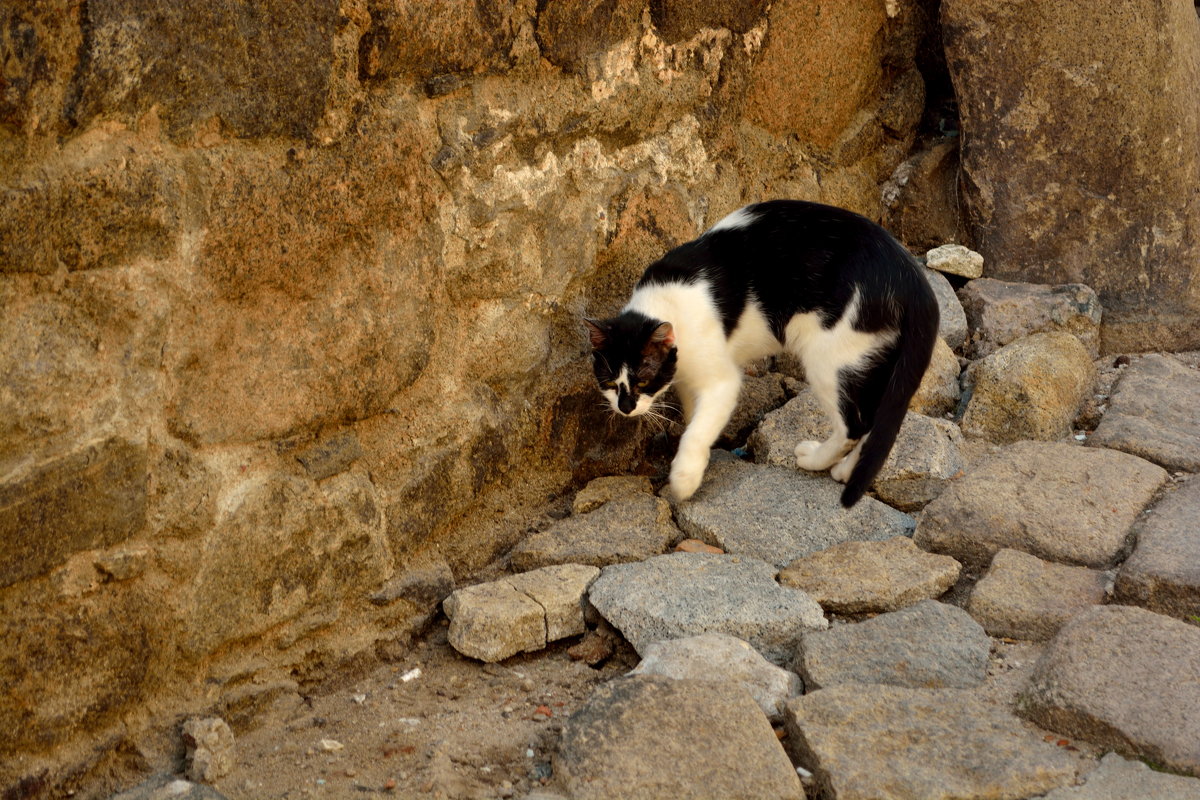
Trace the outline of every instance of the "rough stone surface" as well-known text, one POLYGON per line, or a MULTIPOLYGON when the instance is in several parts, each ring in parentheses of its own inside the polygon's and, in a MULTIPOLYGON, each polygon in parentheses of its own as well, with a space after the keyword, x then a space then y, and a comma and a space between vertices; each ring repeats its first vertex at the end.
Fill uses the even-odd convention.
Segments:
POLYGON ((885 226, 916 252, 924 251, 945 243, 965 241, 964 225, 957 201, 959 164, 959 138, 955 136, 937 139, 926 149, 920 150, 900 165, 884 187, 884 198, 886 209, 885 226))
POLYGON ((36 466, 22 477, 0 485, 0 587, 43 574, 63 562, 76 551, 115 545, 138 533, 147 522, 146 449, 127 441, 115 439, 92 444, 76 452, 36 466))
POLYGON ((186 749, 187 775, 192 780, 203 783, 212 783, 228 774, 235 765, 236 753, 234 745, 234 735, 228 724, 220 718, 192 718, 183 723, 182 734, 186 749))
POLYGON ((1065 332, 1035 334, 1016 340, 972 365, 968 373, 972 389, 962 420, 962 433, 1000 443, 1031 439, 1051 441, 1067 436, 1081 406, 1092 393, 1097 377, 1096 369, 1086 350, 1076 337, 1065 332))
POLYGON ((1130 527, 1169 476, 1159 467, 1127 454, 1060 443, 1018 442, 984 459, 926 507, 913 539, 921 548, 950 555, 971 568, 983 569, 998 551, 1005 548, 1021 550, 1048 560, 1099 568, 1109 567, 1125 549, 1130 527))
POLYGON ((157 775, 132 788, 111 796, 110 800, 226 800, 226 796, 209 786, 184 780, 172 775, 157 775))
POLYGON ((927 268, 924 272, 939 304, 939 335, 952 350, 959 351, 966 342, 968 335, 968 321, 963 305, 948 279, 940 272, 927 268))
POLYGON ((787 399, 782 376, 776 372, 760 376, 748 375, 744 377, 738 404, 718 440, 718 444, 732 446, 741 445, 760 422, 766 414, 784 404, 787 399))
POLYGON ((1193 188, 1200 183, 1200 149, 1179 144, 1200 140, 1200 107, 1193 101, 1200 60, 1200 36, 1193 5, 1185 0, 1135 0, 1115 11, 1092 4, 1066 4, 1050 0, 1002 5, 981 0, 955 0, 941 4, 941 18, 947 63, 958 102, 962 137, 962 201, 975 243, 988 262, 989 277, 1053 284, 1084 283, 1096 290, 1105 308, 1104 351, 1125 352, 1193 347, 1200 343, 1196 287, 1200 266, 1200 201, 1193 188), (1130 142, 1143 143, 1120 159, 1111 158, 1130 142))
POLYGON ((844 542, 798 559, 780 573, 779 580, 782 585, 797 588, 808 594, 828 612, 851 614, 897 610, 924 600, 938 597, 955 584, 961 571, 959 563, 951 557, 928 553, 915 546, 910 538, 901 536, 878 542, 844 542))
POLYGON ((803 679, 807 691, 840 684, 883 684, 916 688, 969 688, 981 684, 986 676, 990 641, 983 628, 961 609, 932 600, 923 600, 908 608, 879 615, 863 622, 835 626, 827 630, 805 633, 794 667, 803 679))
POLYGON ((643 674, 660 675, 676 679, 712 680, 737 683, 748 691, 772 722, 781 722, 786 700, 801 693, 803 686, 798 675, 768 662, 745 641, 724 633, 707 633, 702 635, 656 642, 646 647, 641 661, 629 674, 643 674))
POLYGON ((1110 400, 1109 408, 1088 443, 1135 454, 1173 470, 1200 471, 1200 405, 1194 401, 1200 394, 1200 372, 1169 356, 1150 354, 1125 369, 1110 400))
MULTIPOLYGON (((965 466, 958 449, 962 438, 957 426, 950 422, 909 412, 890 454, 874 483, 872 491, 882 502, 905 511, 917 510, 940 492, 946 481, 958 474, 965 466)), ((805 389, 781 408, 768 415, 749 440, 756 462, 795 469, 794 445, 803 440, 822 440, 828 437, 832 428, 810 389, 805 389)), ((878 539, 878 536, 852 536, 841 538, 878 539)), ((683 512, 679 523, 686 526, 683 512)))
POLYGON ((840 507, 841 486, 826 476, 812 475, 785 468, 752 464, 714 456, 699 491, 693 498, 674 507, 677 523, 687 535, 721 547, 728 553, 750 556, 783 567, 794 559, 841 541, 888 538, 910 532, 916 524, 911 517, 866 497, 851 510, 840 507))
POLYGON ((1200 779, 1170 774, 1153 770, 1143 762, 1126 759, 1115 753, 1108 753, 1101 760, 1098 768, 1087 774, 1082 785, 1058 788, 1044 796, 1042 800, 1143 800, 1200 800, 1200 779))
POLYGON ((1043 653, 1018 706, 1020 712, 1043 727, 1158 764, 1175 771, 1200 776, 1200 643, 1200 628, 1146 610, 1125 606, 1099 606, 1072 619, 1062 628, 1043 653))
POLYGON ((959 403, 961 391, 959 378, 960 366, 957 358, 945 341, 939 337, 935 344, 930 363, 920 385, 910 401, 910 410, 916 413, 931 416, 941 416, 955 411, 959 403))
POLYGON ((590 512, 615 499, 626 499, 653 492, 650 478, 643 476, 621 476, 596 477, 577 493, 572 503, 572 511, 576 514, 584 514, 590 512))
POLYGON ((986 797, 1019 800, 1072 782, 1076 771, 1072 757, 1022 724, 1020 720, 997 706, 982 702, 971 691, 958 689, 927 690, 878 685, 865 692, 860 685, 835 686, 789 701, 787 711, 787 747, 796 762, 813 773, 819 796, 853 800, 887 797, 891 800, 949 800, 986 797))
POLYGON ((1117 574, 1115 589, 1116 601, 1126 604, 1142 606, 1157 612, 1200 624, 1200 510, 1200 480, 1193 477, 1157 503, 1137 528, 1137 542, 1134 549, 1117 574))
POLYGON ((641 798, 736 798, 740 800, 804 800, 801 783, 763 713, 744 689, 727 683, 673 679, 649 674, 618 678, 599 687, 585 705, 565 722, 553 769, 575 800, 605 800, 616 797, 641 798))
POLYGON ((775 664, 789 663, 802 631, 825 628, 828 624, 818 604, 802 591, 778 585, 774 566, 750 557, 692 553, 673 553, 634 563, 607 566, 589 590, 589 598, 599 613, 624 635, 641 655, 654 642, 714 632, 731 634, 748 642, 768 660, 775 664))
POLYGON ((956 244, 947 244, 929 250, 926 254, 926 263, 929 268, 936 271, 972 279, 980 278, 983 274, 984 256, 964 246, 956 244))
POLYGON ((1095 292, 1084 284, 1047 285, 1002 281, 990 278, 969 281, 958 293, 971 334, 966 350, 968 357, 978 358, 986 356, 1003 346, 1030 334, 1051 331, 1063 331, 1075 335, 1084 344, 1093 360, 1099 353, 1102 310, 1095 292))
POLYGON ((585 514, 577 514, 555 523, 543 531, 528 536, 510 554, 511 564, 517 570, 528 570, 553 564, 577 563, 601 567, 620 562, 642 560, 665 552, 681 534, 672 521, 671 508, 666 500, 647 493, 637 493, 614 499, 585 514))
POLYGON ((320 480, 344 471, 364 455, 362 449, 354 432, 345 432, 314 443, 297 454, 297 459, 313 479, 320 480))
POLYGON ((488 662, 496 662, 520 652, 530 652, 543 648, 550 642, 584 632, 583 598, 589 586, 599 573, 597 568, 583 565, 565 564, 522 573, 510 577, 457 590, 444 601, 443 608, 450 619, 449 642, 462 654, 488 662))
POLYGON ((1109 576, 1100 571, 1048 562, 1018 550, 1002 549, 994 557, 988 571, 972 590, 967 609, 990 635, 1031 640, 1048 640, 1074 615, 1090 607, 1104 602, 1109 576))

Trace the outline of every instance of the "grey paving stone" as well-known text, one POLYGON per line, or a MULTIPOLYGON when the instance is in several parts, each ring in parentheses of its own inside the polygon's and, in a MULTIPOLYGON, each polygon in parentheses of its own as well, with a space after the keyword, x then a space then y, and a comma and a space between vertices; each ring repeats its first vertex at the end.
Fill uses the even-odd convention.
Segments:
POLYGON ((1090 607, 1104 602, 1110 576, 1102 571, 1048 562, 1018 550, 1002 549, 995 555, 987 572, 972 590, 967 609, 990 635, 1037 641, 1049 639, 1074 615, 1090 607))
POLYGON ((1136 547, 1118 572, 1115 591, 1118 602, 1141 606, 1188 621, 1200 624, 1200 478, 1193 477, 1157 503, 1138 529, 1136 547))
POLYGON ((1139 359, 1126 368, 1110 400, 1110 406, 1088 443, 1093 446, 1112 448, 1134 454, 1173 470, 1200 472, 1200 386, 1200 371, 1184 364, 1171 356, 1152 354, 1139 359))
POLYGON ((804 794, 799 779, 762 711, 745 690, 728 683, 674 679, 655 675, 637 675, 617 679, 599 686, 585 705, 566 721, 554 763, 555 772, 574 800, 610 800, 614 798, 670 798, 674 799, 729 798, 733 800, 803 800, 804 794))
POLYGON ((1162 468, 1128 454, 1061 443, 1019 442, 981 460, 963 477, 950 483, 940 496, 927 505, 913 538, 917 545, 927 550, 951 555, 970 568, 984 569, 1001 548, 1019 549, 1048 560, 1100 568, 1111 566, 1127 547, 1127 537, 1135 520, 1168 476, 1162 468))
POLYGON ((786 701, 802 692, 802 683, 798 675, 768 662, 744 640, 722 633, 707 633, 696 636, 655 642, 647 646, 642 660, 629 674, 652 674, 678 679, 715 680, 735 683, 746 689, 772 721, 781 720, 786 701))
POLYGON ((954 800, 981 798, 1020 800, 1074 781, 1075 760, 998 706, 982 702, 972 691, 959 689, 917 689, 889 686, 840 685, 788 701, 786 746, 796 762, 814 774, 817 797, 841 800, 954 800))
POLYGON ((851 614, 897 610, 925 599, 936 598, 953 586, 959 577, 961 565, 952 557, 924 552, 907 537, 900 536, 880 542, 843 542, 796 560, 780 573, 779 582, 806 592, 828 612, 851 614))
POLYGON ((827 630, 804 633, 795 666, 809 690, 841 684, 882 684, 920 688, 967 688, 979 685, 986 677, 990 640, 980 625, 961 609, 931 600, 924 600, 906 609, 883 614, 863 622, 834 626, 827 630))
POLYGON ((675 505, 675 519, 686 535, 719 546, 728 553, 752 556, 782 567, 799 557, 845 540, 880 540, 910 533, 916 525, 912 517, 867 497, 850 510, 840 506, 841 486, 826 475, 812 475, 792 469, 741 462, 716 450, 700 490, 691 500, 675 505))
POLYGON ((1126 606, 1098 606, 1071 619, 1046 647, 1018 704, 1019 712, 1039 725, 1053 731, 1078 738, 1191 775, 1200 775, 1200 628, 1144 609, 1126 606))
POLYGON ((1045 795, 1042 800, 1200 800, 1200 779, 1154 771, 1143 762, 1126 759, 1115 753, 1108 753, 1101 760, 1099 768, 1087 774, 1084 784, 1059 788, 1045 795))
POLYGON ((743 556, 694 553, 672 553, 636 563, 617 564, 605 568, 588 592, 592 604, 643 656, 650 643, 712 632, 727 633, 745 640, 772 663, 783 664, 790 662, 802 631, 823 628, 828 624, 816 602, 803 592, 778 585, 775 568, 766 562, 743 556))

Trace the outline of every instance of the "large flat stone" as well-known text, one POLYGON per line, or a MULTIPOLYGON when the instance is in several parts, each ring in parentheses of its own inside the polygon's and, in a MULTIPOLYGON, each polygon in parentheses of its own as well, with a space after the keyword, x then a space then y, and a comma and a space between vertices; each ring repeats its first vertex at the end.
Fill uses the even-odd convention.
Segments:
POLYGON ((959 198, 973 243, 986 259, 989 277, 1049 284, 1081 282, 1095 289, 1104 306, 1103 345, 1109 353, 1182 348, 1200 342, 1193 291, 1200 271, 1200 202, 1194 190, 1200 183, 1200 149, 1179 143, 1200 140, 1200 109, 1194 101, 1200 53, 1194 5, 1176 0, 1132 0, 1118 6, 1038 0, 1010 4, 979 0, 948 0, 940 5, 941 29, 948 68, 957 100, 963 141, 959 198))
POLYGON ((747 800, 803 800, 804 794, 797 776, 765 716, 745 689, 727 683, 675 679, 653 675, 636 675, 613 680, 597 688, 584 706, 566 721, 554 763, 555 772, 574 800, 609 800, 613 798, 724 798, 747 800))
POLYGON ((967 608, 973 618, 979 622, 990 635, 1038 641, 1050 638, 1074 615, 1105 600, 1108 575, 1097 570, 1048 562, 1018 550, 1004 549, 995 554, 988 571, 973 589, 967 608))
POLYGON ((1100 568, 1110 567, 1126 547, 1128 533, 1137 517, 1168 477, 1164 469, 1127 454, 1060 443, 1018 442, 985 459, 960 479, 952 482, 944 492, 926 507, 913 539, 922 548, 950 555, 975 569, 987 567, 995 553, 1004 548, 1022 550, 1047 560, 1100 568))
POLYGON ((711 680, 733 682, 747 690, 772 721, 781 721, 786 700, 802 692, 802 683, 798 675, 768 662, 744 640, 722 633, 707 633, 701 635, 652 643, 645 650, 644 657, 630 674, 648 674, 680 679, 711 680))
POLYGON ((839 684, 882 684, 920 688, 968 688, 979 685, 986 677, 990 641, 983 628, 961 609, 931 600, 924 600, 906 609, 883 614, 863 622, 843 625, 804 634, 795 666, 808 691, 839 684))
POLYGON ((641 560, 664 553, 680 534, 672 520, 671 508, 666 500, 647 493, 636 493, 611 500, 589 512, 568 517, 537 533, 531 534, 514 548, 510 555, 513 569, 528 570, 554 564, 575 563, 601 567, 616 563, 641 560))
POLYGON ((1200 628, 1142 609, 1126 606, 1098 606, 1071 619, 1047 646, 1018 705, 1019 712, 1043 727, 1158 764, 1172 770, 1200 776, 1200 628))
POLYGON ((803 592, 778 585, 775 580, 776 567, 757 559, 742 556, 693 553, 673 553, 638 562, 607 566, 589 590, 589 598, 599 613, 623 634, 641 655, 652 642, 713 632, 726 633, 743 639, 776 665, 790 662, 803 630, 822 629, 828 624, 816 602, 803 592))
MULTIPOLYGON (((946 481, 960 472, 965 466, 958 447, 963 439, 957 426, 948 421, 908 412, 896 441, 870 492, 887 504, 905 511, 915 511, 940 493, 946 481)), ((811 389, 806 388, 784 406, 768 414, 749 441, 756 462, 796 470, 795 445, 803 440, 825 440, 833 429, 820 408, 811 389)), ((879 538, 857 536, 849 538, 879 538)))
POLYGON ((1027 439, 1052 441, 1068 436, 1081 406, 1091 395, 1097 379, 1096 369, 1084 345, 1073 335, 1059 331, 1033 334, 1010 343, 972 365, 967 373, 971 391, 962 420, 962 433, 1000 443, 1009 443, 1027 439))
POLYGON ((1102 310, 1095 292, 1088 286, 1081 284, 1048 285, 1003 281, 990 278, 981 278, 970 282, 958 292, 972 334, 966 350, 968 357, 981 358, 1010 343, 1030 334, 1051 331, 1062 331, 1076 335, 1093 359, 1098 356, 1102 310))
POLYGON ((1200 800, 1200 779, 1171 774, 1153 770, 1142 761, 1128 760, 1115 753, 1110 752, 1101 759, 1099 767, 1087 775, 1082 785, 1058 788, 1044 796, 1041 800, 1200 800))
POLYGON ((798 559, 779 574, 780 583, 806 592, 828 612, 853 614, 896 610, 924 600, 938 597, 955 584, 962 566, 952 557, 928 553, 917 547, 910 538, 900 536, 880 542, 844 542, 798 559))
POLYGON ((148 461, 145 447, 118 438, 98 442, 42 464, 10 483, 0 483, 0 587, 40 575, 65 561, 74 552, 116 545, 138 532, 146 522, 148 461))
POLYGON ((1200 471, 1200 384, 1200 373, 1169 356, 1152 354, 1141 358, 1125 370, 1111 398, 1109 407, 1088 444, 1119 450, 1137 455, 1173 470, 1200 471))
POLYGON ((1145 607, 1157 612, 1200 623, 1200 479, 1193 477, 1155 505, 1138 529, 1136 546, 1117 574, 1115 591, 1118 602, 1145 607))
POLYGON ((999 800, 1019 800, 1072 782, 1075 772, 1073 758, 1023 725, 1021 721, 999 707, 982 702, 970 690, 952 689, 927 690, 900 687, 844 685, 831 687, 789 701, 787 711, 787 748, 797 763, 814 773, 819 796, 848 800, 960 800, 964 798, 995 798, 999 800))

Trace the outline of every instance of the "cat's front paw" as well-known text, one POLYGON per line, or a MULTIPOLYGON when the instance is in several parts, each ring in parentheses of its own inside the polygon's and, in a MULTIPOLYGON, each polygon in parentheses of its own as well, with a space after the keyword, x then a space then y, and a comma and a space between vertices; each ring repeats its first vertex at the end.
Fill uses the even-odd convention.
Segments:
POLYGON ((669 478, 669 489, 671 498, 677 502, 685 501, 694 495, 701 483, 707 462, 682 461, 678 459, 673 463, 669 478))

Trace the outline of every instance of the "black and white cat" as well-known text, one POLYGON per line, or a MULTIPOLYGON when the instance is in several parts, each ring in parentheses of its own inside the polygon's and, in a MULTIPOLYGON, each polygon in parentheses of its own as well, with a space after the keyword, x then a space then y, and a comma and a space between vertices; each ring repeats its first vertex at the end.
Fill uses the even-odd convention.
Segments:
POLYGON ((593 349, 594 370, 602 393, 620 415, 646 415, 672 384, 677 389, 686 425, 670 470, 670 491, 677 501, 691 497, 700 485, 712 447, 738 402, 744 364, 787 350, 802 360, 807 380, 835 429, 825 442, 802 441, 795 448, 798 467, 813 471, 831 469, 831 477, 846 484, 840 500, 848 508, 860 499, 878 473, 894 443, 910 401, 928 365, 938 329, 938 304, 919 265, 902 245, 878 225, 853 212, 811 202, 778 200, 748 206, 726 216, 698 239, 675 248, 646 270, 621 314, 608 320, 586 320, 593 349))

